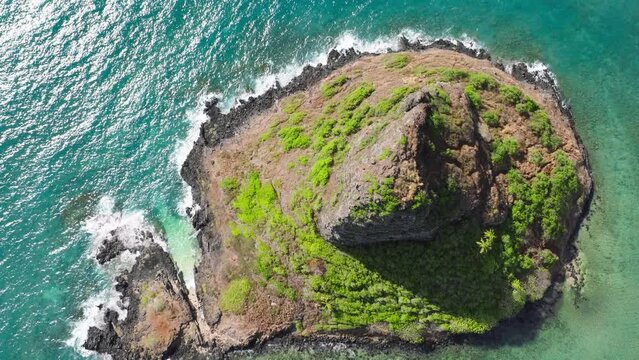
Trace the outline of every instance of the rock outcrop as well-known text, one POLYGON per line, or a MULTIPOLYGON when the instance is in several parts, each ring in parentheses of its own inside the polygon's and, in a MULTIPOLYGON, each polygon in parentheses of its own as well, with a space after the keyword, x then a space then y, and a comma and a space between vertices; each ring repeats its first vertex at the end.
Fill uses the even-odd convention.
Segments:
POLYGON ((195 310, 189 301, 187 289, 181 276, 177 271, 167 252, 155 242, 151 233, 146 232, 139 234, 143 239, 135 249, 127 249, 115 235, 104 240, 101 248, 97 255, 97 260, 102 264, 115 258, 124 251, 138 252, 136 263, 130 271, 126 271, 116 278, 115 289, 121 293, 121 302, 126 305, 126 318, 122 320, 116 310, 107 309, 104 321, 105 325, 101 328, 90 327, 84 348, 102 353, 108 353, 116 359, 153 359, 166 358, 177 353, 190 354, 188 358, 195 358, 199 353, 195 350, 202 342, 200 332, 196 321, 195 310))

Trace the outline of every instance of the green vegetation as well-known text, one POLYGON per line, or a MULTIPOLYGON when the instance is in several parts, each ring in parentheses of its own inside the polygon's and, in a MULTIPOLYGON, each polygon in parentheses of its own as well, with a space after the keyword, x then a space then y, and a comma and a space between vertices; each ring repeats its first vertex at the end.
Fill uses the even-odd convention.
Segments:
POLYGON ((342 160, 348 145, 347 141, 343 138, 339 137, 331 140, 322 147, 310 172, 310 181, 316 186, 323 186, 328 182, 334 165, 342 160))
POLYGON ((231 281, 222 292, 220 296, 219 306, 222 311, 235 314, 241 314, 244 312, 247 299, 251 289, 251 284, 249 280, 245 278, 239 278, 231 281))
POLYGON ((369 176, 366 180, 369 184, 368 193, 369 197, 369 201, 365 204, 354 209, 351 214, 355 219, 362 220, 366 220, 373 216, 387 216, 394 212, 399 206, 401 202, 394 193, 393 189, 394 183, 394 178, 386 178, 379 182, 376 178, 369 176))
POLYGON ((516 86, 502 85, 499 89, 502 97, 506 102, 512 105, 518 104, 524 97, 523 92, 516 86))
POLYGON ((373 93, 375 89, 373 85, 369 83, 362 83, 358 87, 343 98, 340 104, 340 111, 351 111, 358 107, 363 101, 373 93))
POLYGON ((542 154, 540 150, 538 149, 532 149, 529 153, 528 160, 535 165, 540 166, 543 164, 544 159, 542 154))
POLYGON ((298 95, 293 95, 289 97, 282 100, 282 111, 286 113, 287 114, 292 114, 296 111, 297 111, 304 101, 304 95, 302 94, 296 94, 298 95))
POLYGON ((342 87, 348 80, 347 76, 341 75, 321 86, 321 90, 324 97, 328 99, 332 97, 341 90, 342 87))
POLYGON ((400 137, 399 141, 398 143, 402 146, 403 146, 407 145, 408 141, 407 137, 406 136, 402 134, 400 137))
POLYGON ((440 72, 442 81, 448 82, 453 81, 463 80, 468 78, 469 77, 469 73, 467 71, 458 69, 450 68, 440 68, 439 71, 440 72))
POLYGON ((468 85, 464 88, 464 92, 468 99, 470 104, 474 109, 478 110, 480 109, 482 104, 481 101, 481 97, 474 86, 470 85, 468 85))
POLYGON ((551 150, 555 150, 557 148, 561 145, 561 139, 555 134, 551 124, 547 113, 543 110, 536 110, 529 121, 529 125, 534 134, 539 137, 541 144, 551 150))
POLYGON ((516 234, 521 235, 533 225, 541 228, 544 240, 552 240, 561 235, 563 230, 561 223, 566 207, 570 200, 577 192, 579 188, 579 184, 574 166, 565 153, 558 151, 555 156, 557 165, 553 170, 550 177, 542 173, 537 174, 533 180, 529 182, 524 179, 520 173, 513 169, 508 174, 509 191, 515 199, 512 209, 512 225, 516 234))
POLYGON ((505 165, 513 158, 516 156, 519 150, 519 146, 517 140, 511 137, 503 139, 497 139, 493 142, 492 146, 491 161, 495 164, 499 166, 505 165))
POLYGON ((264 142, 271 138, 273 133, 273 129, 268 129, 267 131, 260 135, 260 141, 264 142))
POLYGON ((292 126, 283 128, 278 132, 278 136, 280 137, 283 150, 285 151, 289 151, 293 149, 302 149, 307 148, 311 145, 311 141, 309 137, 304 134, 304 128, 301 126, 292 126))
POLYGON ((542 265, 547 268, 551 268, 559 259, 558 258, 552 251, 548 249, 544 249, 540 254, 540 257, 542 265))
POLYGON ((488 229, 490 230, 486 230, 480 240, 476 242, 479 247, 480 251, 480 254, 485 254, 489 252, 491 250, 494 243, 496 239, 496 237, 495 233, 493 229, 488 229))
POLYGON ((298 156, 297 163, 303 166, 307 165, 309 161, 309 157, 305 155, 298 156))
POLYGON ((220 187, 227 195, 232 197, 236 195, 240 187, 240 184, 238 180, 234 178, 230 177, 224 177, 220 183, 220 187))
POLYGON ((409 94, 415 91, 418 88, 412 87, 403 86, 392 89, 390 97, 382 100, 376 105, 374 112, 375 116, 381 116, 385 115, 397 104, 402 100, 409 94))
POLYGON ((384 148, 381 153, 377 158, 377 160, 381 161, 387 159, 392 155, 392 151, 388 148, 384 148))
POLYGON ((482 118, 486 124, 492 127, 498 127, 500 124, 499 116, 496 112, 491 110, 487 110, 482 114, 482 118))
POLYGON ((384 63, 386 68, 393 69, 399 69, 403 68, 409 63, 410 59, 408 55, 406 54, 390 54, 385 58, 384 63))
POLYGON ((497 88, 497 83, 494 78, 489 75, 484 73, 479 72, 477 73, 471 73, 469 77, 469 83, 474 89, 479 90, 492 90, 497 88))
POLYGON ((539 109, 539 107, 537 103, 529 97, 525 97, 520 103, 516 104, 516 110, 519 114, 524 116, 528 116, 539 109))
POLYGON ((293 125, 296 125, 302 122, 302 121, 306 115, 306 113, 302 112, 295 112, 289 115, 288 122, 293 125))

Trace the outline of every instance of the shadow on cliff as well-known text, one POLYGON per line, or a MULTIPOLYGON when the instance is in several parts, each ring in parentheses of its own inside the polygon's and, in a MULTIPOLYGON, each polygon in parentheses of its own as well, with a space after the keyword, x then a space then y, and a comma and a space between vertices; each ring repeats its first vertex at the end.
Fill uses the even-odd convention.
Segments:
MULTIPOLYGON (((405 288, 418 297, 422 297, 445 313, 475 320, 479 322, 489 322, 493 319, 502 317, 513 308, 510 284, 504 272, 497 253, 480 254, 475 239, 482 237, 478 227, 468 223, 463 223, 449 229, 445 229, 443 239, 420 242, 393 242, 351 247, 341 248, 387 281, 405 288)), ((557 289, 561 287, 555 281, 542 299, 534 303, 528 303, 514 316, 499 322, 492 330, 480 335, 452 335, 444 344, 471 344, 480 346, 495 347, 506 345, 518 346, 534 340, 545 320, 552 312, 560 293, 557 289)), ((433 344, 425 344, 420 350, 433 350, 433 344)))

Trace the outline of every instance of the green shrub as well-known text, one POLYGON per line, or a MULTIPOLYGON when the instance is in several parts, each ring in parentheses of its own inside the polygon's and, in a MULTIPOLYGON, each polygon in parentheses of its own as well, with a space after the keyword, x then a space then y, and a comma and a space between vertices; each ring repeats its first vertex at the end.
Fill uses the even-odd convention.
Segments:
POLYGON ((506 102, 512 105, 518 104, 524 97, 523 92, 516 86, 502 85, 499 89, 502 97, 506 102))
POLYGON ((301 126, 291 126, 283 128, 278 132, 278 136, 280 137, 283 150, 288 151, 298 148, 302 149, 307 148, 311 145, 311 141, 309 137, 304 134, 304 128, 301 126))
POLYGON ((349 80, 345 75, 341 75, 324 84, 321 88, 322 93, 325 98, 329 98, 333 97, 336 93, 340 91, 342 86, 349 80))
POLYGON ((297 111, 289 115, 288 122, 291 124, 296 125, 302 122, 302 121, 306 115, 306 113, 297 111))
POLYGON ((538 149, 532 149, 529 153, 528 160, 535 165, 540 166, 543 164, 544 159, 542 154, 540 150, 538 149))
POLYGON ((361 83, 357 88, 352 91, 342 99, 340 106, 341 111, 350 111, 354 110, 368 97, 373 93, 375 89, 373 85, 369 83, 361 83))
POLYGON ((551 150, 555 150, 557 148, 561 145, 561 139, 555 134, 551 124, 547 113, 543 110, 536 110, 529 121, 529 127, 533 132, 539 139, 541 144, 551 150))
POLYGON ((563 233, 562 221, 569 201, 579 190, 579 184, 575 168, 571 161, 563 151, 559 151, 555 156, 557 164, 549 176, 543 173, 538 173, 531 182, 526 181, 517 170, 511 170, 507 176, 509 193, 513 196, 514 200, 511 212, 513 230, 518 235, 523 235, 530 226, 536 223, 540 226, 543 232, 543 238, 548 241, 555 239, 563 233))
POLYGON ((472 85, 469 85, 464 88, 464 92, 468 99, 470 104, 474 109, 479 110, 481 107, 481 97, 480 95, 472 85))
POLYGON ((482 114, 482 118, 486 124, 492 127, 498 127, 500 124, 499 116, 495 111, 489 110, 487 111, 486 111, 482 114))
POLYGON ((240 184, 238 180, 234 178, 230 177, 224 177, 220 183, 220 188, 228 195, 232 197, 236 194, 240 187, 240 184))
POLYGON ((397 336, 403 340, 413 344, 420 344, 424 342, 424 335, 425 325, 415 322, 410 324, 405 325, 394 331, 397 336))
POLYGON ((329 181, 333 166, 343 154, 339 154, 346 150, 348 144, 344 138, 337 138, 331 140, 321 149, 315 162, 309 174, 311 182, 316 186, 323 186, 329 181))
POLYGON ((297 161, 299 164, 304 166, 308 164, 309 160, 309 157, 304 155, 302 155, 298 157, 297 161))
POLYGON ((452 104, 450 97, 450 95, 444 90, 438 87, 436 87, 435 90, 435 96, 442 101, 444 105, 449 106, 453 105, 452 104))
POLYGON ((558 261, 558 257, 552 251, 548 249, 544 249, 540 254, 540 257, 542 265, 546 268, 551 268, 558 261))
POLYGON ((408 95, 416 90, 416 87, 411 87, 403 86, 392 89, 390 97, 382 100, 376 105, 374 112, 375 116, 382 116, 387 114, 391 109, 408 95))
POLYGON ((377 160, 381 161, 387 159, 392 155, 392 151, 388 148, 384 148, 381 153, 377 158, 377 160))
POLYGON ((479 73, 471 73, 469 79, 469 84, 477 90, 492 90, 497 87, 497 83, 494 78, 489 75, 485 73, 477 72, 479 73))
POLYGON ((528 116, 538 110, 539 108, 538 104, 533 100, 530 98, 526 96, 520 103, 516 104, 516 110, 520 115, 524 116, 528 116))
POLYGON ((365 220, 373 216, 387 216, 394 212, 399 206, 401 202, 394 193, 393 189, 394 185, 394 178, 384 178, 381 182, 371 176, 367 181, 369 184, 368 192, 369 200, 368 202, 355 208, 352 212, 352 216, 356 219, 361 220, 365 220))
POLYGON ((260 141, 262 142, 266 141, 271 138, 274 131, 273 132, 273 128, 269 128, 269 129, 260 135, 260 141))
POLYGON ((408 55, 406 54, 391 54, 386 56, 384 63, 386 68, 399 69, 403 68, 409 63, 410 59, 408 55))
POLYGON ((450 68, 441 68, 440 71, 442 77, 441 78, 443 81, 448 82, 456 80, 463 80, 469 77, 469 73, 467 71, 458 69, 450 68))
POLYGON ((493 147, 491 155, 491 159, 493 163, 500 166, 506 164, 506 162, 511 160, 517 154, 519 150, 519 146, 517 141, 513 137, 502 139, 496 139, 493 144, 493 147))
POLYGON ((403 146, 407 145, 408 141, 408 140, 406 136, 402 134, 400 137, 399 142, 398 140, 399 145, 403 146))
POLYGON ((359 131, 363 124, 363 120, 367 118, 369 113, 371 112, 371 107, 365 103, 352 112, 345 112, 340 115, 339 126, 340 124, 340 132, 345 135, 350 135, 355 133, 359 131))
POLYGON ((282 100, 282 111, 288 114, 291 114, 295 112, 301 106, 304 101, 304 95, 302 94, 296 94, 298 95, 293 95, 289 97, 282 100))
POLYGON ((480 254, 485 254, 491 250, 496 238, 496 235, 493 229, 489 229, 489 230, 484 231, 484 233, 480 240, 475 243, 479 246, 480 252, 479 250, 480 254))
POLYGON ((245 278, 238 278, 233 280, 225 287, 220 296, 219 306, 221 311, 234 314, 241 314, 245 311, 245 307, 251 288, 251 284, 249 280, 245 278))

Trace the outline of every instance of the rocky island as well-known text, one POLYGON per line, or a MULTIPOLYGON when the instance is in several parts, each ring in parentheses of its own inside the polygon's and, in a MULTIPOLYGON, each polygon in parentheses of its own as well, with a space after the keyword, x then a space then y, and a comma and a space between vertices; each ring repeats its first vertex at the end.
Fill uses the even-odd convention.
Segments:
MULTIPOLYGON (((503 320, 517 315, 527 303, 538 302, 561 274, 570 256, 568 249, 591 198, 592 184, 585 151, 573 129, 569 111, 564 107, 551 79, 536 79, 523 64, 514 64, 510 75, 501 64, 492 63, 487 53, 441 40, 428 46, 404 42, 405 51, 383 54, 331 53, 328 64, 309 68, 285 87, 276 87, 222 115, 213 101, 207 109, 208 119, 181 172, 192 189, 197 207, 192 213, 202 254, 195 276, 196 292, 190 294, 168 255, 150 240, 133 269, 117 279, 129 311, 125 320, 108 311, 103 328, 92 327, 85 347, 122 358, 224 357, 233 350, 250 348, 274 338, 333 341, 429 343, 453 334, 484 334, 503 320)), ((105 243, 101 258, 106 262, 122 249, 113 238, 105 243)))

